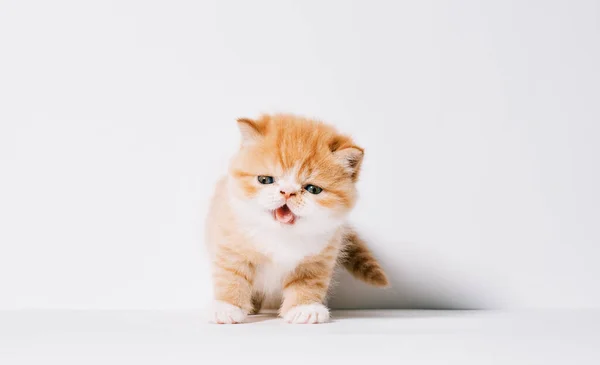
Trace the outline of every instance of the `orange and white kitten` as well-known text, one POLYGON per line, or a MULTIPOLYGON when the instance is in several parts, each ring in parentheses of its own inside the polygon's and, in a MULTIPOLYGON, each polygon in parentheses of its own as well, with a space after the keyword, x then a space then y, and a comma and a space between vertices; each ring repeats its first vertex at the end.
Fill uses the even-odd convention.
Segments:
POLYGON ((324 304, 335 265, 341 264, 356 277, 375 286, 384 287, 388 285, 386 275, 359 236, 346 222, 346 217, 354 206, 357 198, 355 184, 358 178, 364 151, 348 137, 339 133, 332 127, 323 123, 291 115, 263 115, 258 120, 242 119, 237 120, 242 139, 240 148, 231 161, 228 175, 222 178, 217 185, 207 219, 207 242, 211 259, 215 301, 209 318, 216 323, 242 323, 248 314, 257 313, 266 302, 275 303, 281 316, 289 323, 321 323, 329 320, 329 310, 324 304))

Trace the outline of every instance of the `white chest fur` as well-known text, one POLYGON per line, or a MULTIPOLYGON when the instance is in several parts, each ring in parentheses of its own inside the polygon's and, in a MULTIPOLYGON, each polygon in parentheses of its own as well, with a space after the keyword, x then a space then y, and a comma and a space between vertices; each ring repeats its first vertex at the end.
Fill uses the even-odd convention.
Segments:
POLYGON ((332 235, 331 234, 311 235, 301 235, 285 227, 277 227, 277 229, 270 229, 258 231, 254 230, 251 240, 251 244, 260 252, 269 258, 269 261, 258 266, 255 279, 255 289, 268 294, 277 292, 281 289, 282 283, 286 276, 290 274, 305 257, 318 254, 326 247, 332 235))

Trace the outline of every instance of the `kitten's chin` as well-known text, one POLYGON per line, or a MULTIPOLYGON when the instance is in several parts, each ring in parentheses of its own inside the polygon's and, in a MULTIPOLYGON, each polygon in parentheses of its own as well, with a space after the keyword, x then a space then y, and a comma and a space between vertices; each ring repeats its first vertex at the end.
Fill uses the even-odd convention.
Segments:
POLYGON ((290 209, 287 205, 283 205, 273 211, 273 218, 278 222, 287 225, 291 225, 295 224, 297 217, 290 209))

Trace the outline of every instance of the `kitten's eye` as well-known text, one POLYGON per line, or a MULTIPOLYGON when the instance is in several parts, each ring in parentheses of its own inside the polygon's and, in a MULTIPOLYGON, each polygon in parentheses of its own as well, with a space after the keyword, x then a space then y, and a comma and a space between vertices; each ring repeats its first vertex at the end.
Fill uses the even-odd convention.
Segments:
POLYGON ((321 193, 323 189, 317 186, 309 184, 305 186, 305 190, 312 194, 316 194, 314 195, 321 193))
POLYGON ((258 181, 262 184, 272 184, 274 181, 273 177, 269 176, 258 176, 258 181))

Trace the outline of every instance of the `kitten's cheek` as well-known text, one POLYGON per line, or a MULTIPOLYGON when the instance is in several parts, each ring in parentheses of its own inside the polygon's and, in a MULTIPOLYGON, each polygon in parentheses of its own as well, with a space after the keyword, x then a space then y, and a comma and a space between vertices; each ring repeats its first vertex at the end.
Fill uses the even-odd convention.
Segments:
POLYGON ((235 191, 236 195, 237 195, 244 198, 249 199, 256 197, 258 193, 258 188, 250 182, 241 180, 237 182, 235 191))
POLYGON ((324 197, 325 198, 318 199, 316 203, 321 209, 334 209, 337 207, 338 203, 335 199, 324 197))

